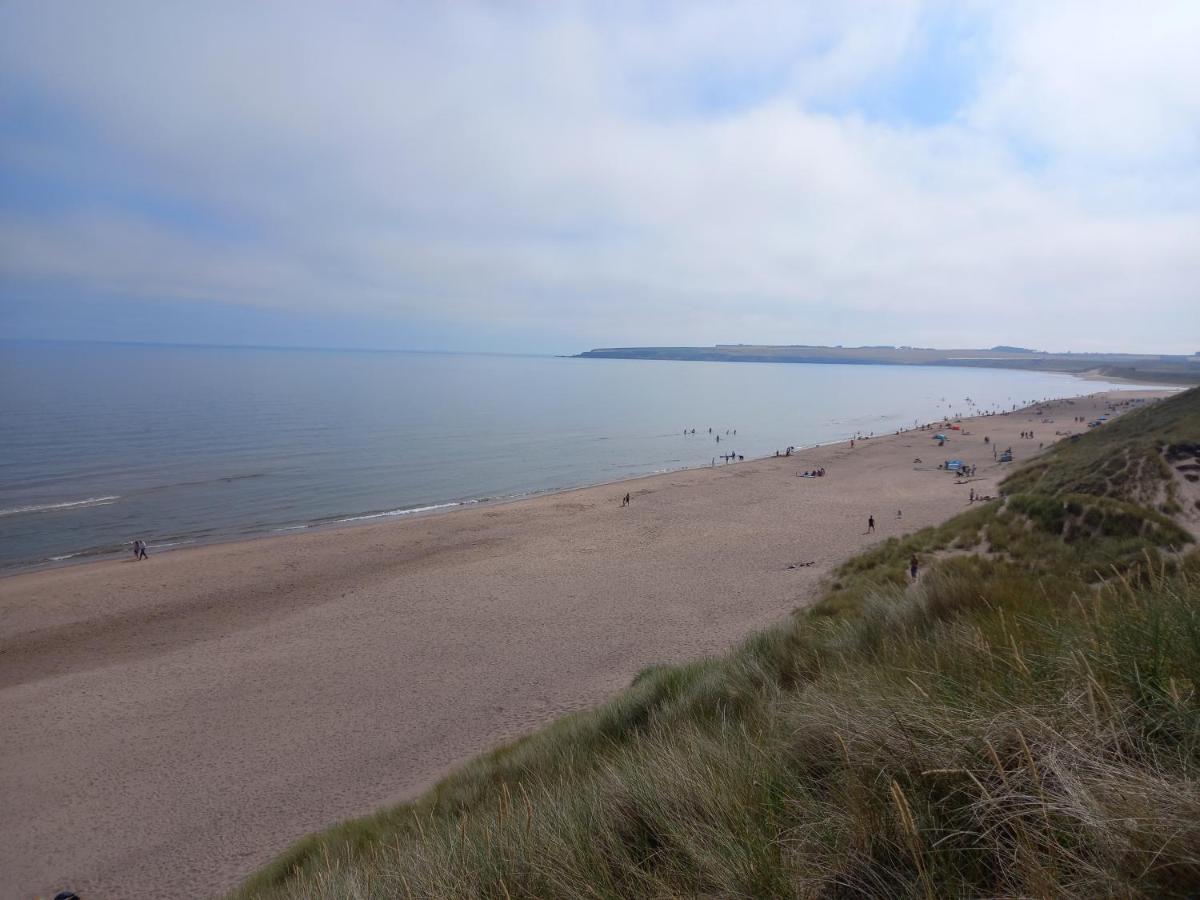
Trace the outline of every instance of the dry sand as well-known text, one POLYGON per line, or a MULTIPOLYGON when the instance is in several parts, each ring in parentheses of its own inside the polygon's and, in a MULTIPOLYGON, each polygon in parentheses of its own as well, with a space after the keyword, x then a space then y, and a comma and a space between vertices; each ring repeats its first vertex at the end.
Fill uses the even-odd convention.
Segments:
MULTIPOLYGON (((0 896, 25 897, 71 887, 87 898, 206 895, 223 891, 307 832, 412 796, 462 760, 562 714, 598 703, 622 689, 643 666, 715 653, 806 602, 829 568, 871 544, 941 521, 966 507, 969 489, 994 495, 1001 472, 983 435, 1025 460, 1057 430, 1086 430, 1070 417, 1098 415, 1108 395, 1049 405, 1054 425, 1031 411, 971 421, 941 450, 924 431, 818 448, 792 456, 686 471, 407 521, 181 550, 142 562, 114 561, 0 578, 0 896), (979 477, 965 485, 935 466, 953 456, 979 465, 979 477), (824 479, 798 478, 799 471, 825 465, 824 479), (870 513, 878 522, 875 534, 864 534, 870 513)), ((1162 393, 1129 390, 1120 399, 1162 393)))

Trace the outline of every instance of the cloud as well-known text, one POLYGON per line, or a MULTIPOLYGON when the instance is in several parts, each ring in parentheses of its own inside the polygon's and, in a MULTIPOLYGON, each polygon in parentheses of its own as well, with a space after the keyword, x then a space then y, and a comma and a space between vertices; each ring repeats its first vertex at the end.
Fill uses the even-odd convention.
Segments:
POLYGON ((588 4, 523 6, 114 3, 90 6, 40 1, 0 7, 0 183, 13 187, 0 202, 0 297, 36 289, 98 296, 256 306, 316 316, 339 310, 398 324, 416 318, 467 330, 484 324, 539 334, 555 351, 606 343, 757 341, 1033 344, 1058 348, 1194 350, 1195 284, 1200 283, 1199 78, 1195 58, 1200 16, 1193 5, 1166 5, 1152 17, 1117 5, 822 4, 588 4))
POLYGON ((1121 168, 1165 165, 1193 170, 1200 148, 1200 56, 1195 51, 1200 38, 1200 12, 1193 4, 1167 3, 1155 7, 1151 14, 1136 14, 1127 4, 1106 2, 1057 4, 1023 3, 1010 5, 996 23, 998 58, 983 93, 971 113, 974 125, 1074 166, 1083 163, 1121 168))

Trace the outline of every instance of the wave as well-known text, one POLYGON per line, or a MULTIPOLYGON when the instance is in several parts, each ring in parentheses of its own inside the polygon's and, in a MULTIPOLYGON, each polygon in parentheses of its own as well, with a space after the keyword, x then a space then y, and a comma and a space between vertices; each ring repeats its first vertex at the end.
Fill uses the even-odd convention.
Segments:
POLYGON ((120 496, 103 496, 88 498, 81 500, 39 505, 33 505, 0 509, 0 517, 60 510, 85 508, 108 505, 119 500, 120 496))
POLYGON ((336 524, 368 520, 387 517, 395 517, 442 509, 458 507, 478 501, 464 501, 458 502, 444 503, 412 508, 398 509, 365 514, 332 520, 331 524, 336 524))
POLYGON ((146 489, 147 493, 178 487, 200 486, 219 483, 229 483, 267 477, 268 473, 264 472, 257 472, 224 476, 215 476, 210 478, 169 483, 157 485, 146 489))
MULTIPOLYGON (((482 497, 458 501, 408 508, 403 508, 367 513, 345 517, 335 517, 315 520, 308 523, 283 526, 271 529, 271 533, 285 533, 381 518, 398 517, 438 510, 456 508, 490 502, 498 498, 482 497)), ((517 494, 502 499, 515 499, 525 495, 517 494)))
MULTIPOLYGON (((128 543, 101 545, 86 548, 72 552, 42 558, 39 562, 60 562, 72 559, 100 557, 126 553, 130 547, 128 543)), ((5 564, 5 567, 24 565, 19 562, 5 564)))
POLYGON ((189 545, 197 542, 192 539, 186 539, 175 541, 169 541, 161 543, 147 543, 147 550, 163 550, 168 548, 189 545))
MULTIPOLYGON (((654 465, 654 463, 638 462, 639 463, 621 464, 613 464, 609 468, 615 470, 634 470, 643 469, 649 465, 654 465)), ((658 465, 682 463, 683 459, 669 459, 665 460, 655 461, 658 465)), ((660 473, 674 470, 671 468, 658 468, 649 470, 651 473, 660 473)))
MULTIPOLYGON (((55 563, 75 559, 124 555, 128 553, 132 542, 121 542, 123 543, 100 545, 86 548, 72 552, 46 557, 40 561, 55 563)), ((147 544, 147 551, 163 551, 176 547, 191 545, 198 542, 193 539, 179 539, 147 544)), ((5 568, 24 565, 22 562, 5 563, 1 568, 5 568)))

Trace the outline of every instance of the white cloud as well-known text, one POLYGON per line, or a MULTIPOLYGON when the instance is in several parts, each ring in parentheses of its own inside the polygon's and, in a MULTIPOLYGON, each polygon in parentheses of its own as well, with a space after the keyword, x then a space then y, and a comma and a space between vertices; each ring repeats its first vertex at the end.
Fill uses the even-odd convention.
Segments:
POLYGON ((1179 165, 1194 167, 1200 148, 1200 10, 1194 3, 1159 3, 1135 10, 1128 2, 1014 3, 997 22, 997 60, 971 117, 978 127, 1012 138, 1075 166, 1083 162, 1112 166, 1179 165))
MULTIPOLYGON (((930 21, 964 10, 935 4, 621 5, 551 7, 259 4, 218 5, 29 3, 0 10, 0 104, 43 103, 68 129, 42 138, 40 165, 65 182, 105 185, 104 193, 156 198, 152 203, 86 200, 86 208, 14 207, 0 224, 0 275, 152 296, 200 298, 305 310, 339 308, 468 323, 484 318, 560 335, 566 344, 738 341, 1029 343, 1066 348, 1195 349, 1200 258, 1200 194, 1196 153, 1200 118, 1196 7, 1012 6, 998 14, 972 7, 983 52, 974 97, 942 124, 870 119, 854 111, 855 92, 919 53, 930 21), (99 144, 102 165, 87 156, 99 144)), ((34 165, 27 136, 0 144, 0 163, 20 174, 34 165)))

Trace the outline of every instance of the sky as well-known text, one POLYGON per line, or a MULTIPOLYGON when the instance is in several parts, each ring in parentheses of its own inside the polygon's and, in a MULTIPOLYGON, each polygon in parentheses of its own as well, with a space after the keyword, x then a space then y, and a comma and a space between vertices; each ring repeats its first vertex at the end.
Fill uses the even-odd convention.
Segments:
POLYGON ((1200 352, 1200 10, 1197 2, 809 2, 381 3, 0 0, 0 337, 567 353, 604 346, 776 343, 974 347, 1009 344, 1057 351, 1200 352))

